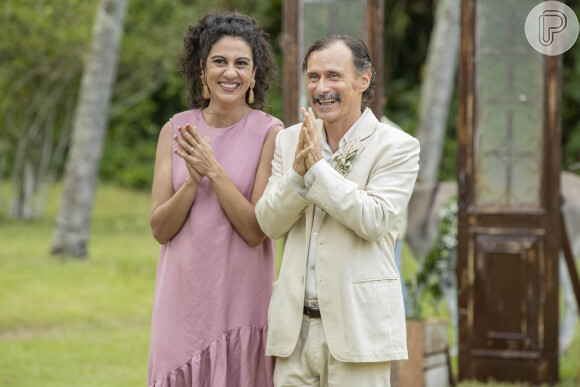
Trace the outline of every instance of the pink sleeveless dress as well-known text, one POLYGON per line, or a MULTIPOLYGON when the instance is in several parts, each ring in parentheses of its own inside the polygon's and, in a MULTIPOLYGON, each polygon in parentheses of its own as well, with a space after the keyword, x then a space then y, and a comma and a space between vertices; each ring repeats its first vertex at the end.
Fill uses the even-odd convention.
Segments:
MULTIPOLYGON (((148 387, 182 387, 186 386, 229 387, 267 387, 272 385, 274 358, 265 356, 265 345, 267 334, 267 312, 275 274, 274 257, 275 253, 274 242, 268 238, 259 246, 250 248, 233 227, 222 208, 208 180, 205 176, 198 188, 190 213, 181 229, 167 244, 162 246, 158 265, 152 315, 148 377, 148 387)), ((226 128, 213 128, 206 124, 200 110, 189 110, 175 115, 170 121, 175 135, 178 128, 188 123, 196 126, 201 136, 208 136, 216 158, 243 195, 249 200, 252 190, 263 144, 273 128, 283 123, 279 120, 259 110, 254 110, 236 124, 226 128)), ((183 184, 188 175, 184 160, 173 154, 173 184, 175 191, 183 184)))

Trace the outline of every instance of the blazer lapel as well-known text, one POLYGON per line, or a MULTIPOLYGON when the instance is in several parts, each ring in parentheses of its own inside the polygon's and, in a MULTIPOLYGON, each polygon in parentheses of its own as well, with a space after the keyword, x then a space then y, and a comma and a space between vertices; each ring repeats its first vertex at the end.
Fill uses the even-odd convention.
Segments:
POLYGON ((352 161, 352 168, 344 174, 345 178, 350 173, 355 166, 356 161, 364 150, 368 143, 377 126, 378 121, 370 109, 366 108, 356 125, 347 145, 345 146, 345 150, 358 151, 355 157, 352 161))

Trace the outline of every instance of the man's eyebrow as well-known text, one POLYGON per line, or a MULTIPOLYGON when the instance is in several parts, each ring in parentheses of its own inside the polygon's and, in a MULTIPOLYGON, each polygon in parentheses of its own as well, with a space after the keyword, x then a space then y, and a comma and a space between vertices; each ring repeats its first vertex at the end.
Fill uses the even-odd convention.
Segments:
MULTIPOLYGON (((330 74, 338 74, 338 75, 342 74, 341 71, 337 70, 330 69, 328 70, 323 71, 323 74, 329 75, 330 74)), ((317 75, 320 73, 316 71, 310 71, 312 72, 307 72, 306 75, 309 76, 313 75, 317 75)))

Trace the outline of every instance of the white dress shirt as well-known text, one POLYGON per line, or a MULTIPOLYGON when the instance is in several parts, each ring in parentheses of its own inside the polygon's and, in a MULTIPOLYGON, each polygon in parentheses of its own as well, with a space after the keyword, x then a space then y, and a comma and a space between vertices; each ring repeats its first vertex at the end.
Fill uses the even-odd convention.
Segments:
MULTIPOLYGON (((351 136, 355 123, 340 140, 338 150, 333 153, 327 141, 325 130, 321 130, 322 159, 313 165, 303 176, 298 175, 292 168, 289 175, 289 181, 295 191, 305 199, 309 190, 319 175, 325 173, 325 168, 335 168, 337 163, 333 159, 341 154, 351 136)), ((323 210, 315 205, 312 228, 309 245, 306 272, 305 297, 305 305, 311 307, 317 307, 316 272, 316 249, 318 232, 322 218, 323 210)))

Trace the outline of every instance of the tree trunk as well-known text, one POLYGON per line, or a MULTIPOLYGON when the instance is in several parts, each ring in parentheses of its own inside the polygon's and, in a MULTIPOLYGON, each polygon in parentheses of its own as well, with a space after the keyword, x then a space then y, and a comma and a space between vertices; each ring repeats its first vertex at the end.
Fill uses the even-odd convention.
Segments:
POLYGON ((445 136, 445 132, 451 97, 454 89, 460 34, 459 18, 460 14, 460 0, 439 0, 437 6, 434 25, 430 40, 427 56, 425 77, 421 87, 421 95, 419 111, 420 115, 419 125, 415 134, 421 145, 421 154, 419 175, 420 181, 434 185, 437 182, 445 136))
POLYGON ((33 166, 32 160, 27 153, 22 160, 22 171, 19 176, 18 185, 15 185, 14 194, 12 205, 11 217, 14 219, 26 220, 27 221, 32 219, 32 198, 35 188, 36 177, 35 176, 36 172, 33 166))
POLYGON ((53 236, 51 254, 61 254, 81 258, 87 256, 87 247, 91 217, 98 177, 99 164, 108 122, 109 107, 116 74, 118 53, 122 34, 122 28, 128 0, 101 0, 97 12, 91 49, 82 78, 80 93, 76 108, 70 147, 66 164, 61 203, 53 236))

